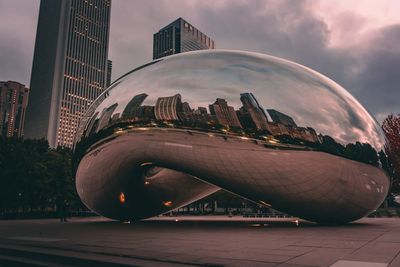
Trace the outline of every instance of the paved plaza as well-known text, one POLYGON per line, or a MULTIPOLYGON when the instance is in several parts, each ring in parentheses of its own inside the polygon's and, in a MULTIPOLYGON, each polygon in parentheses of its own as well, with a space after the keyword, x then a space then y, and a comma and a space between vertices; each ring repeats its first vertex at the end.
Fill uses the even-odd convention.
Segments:
POLYGON ((361 266, 369 267, 400 266, 400 218, 365 218, 354 223, 340 226, 324 226, 308 223, 291 218, 252 218, 217 216, 209 217, 159 217, 146 221, 131 223, 122 223, 98 217, 88 218, 71 218, 66 224, 54 219, 36 220, 0 221, 0 266, 83 266, 258 266, 278 266, 282 267, 329 266, 339 267, 348 266, 352 267, 361 266))

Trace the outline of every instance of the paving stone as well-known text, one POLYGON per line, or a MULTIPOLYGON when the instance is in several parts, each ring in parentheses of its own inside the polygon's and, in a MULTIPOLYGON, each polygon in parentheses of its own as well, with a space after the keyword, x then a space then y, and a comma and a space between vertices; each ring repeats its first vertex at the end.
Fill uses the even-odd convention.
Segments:
POLYGON ((366 218, 351 224, 327 227, 301 221, 298 227, 291 223, 292 218, 251 218, 219 216, 179 217, 179 222, 175 222, 175 217, 158 217, 147 221, 127 224, 117 222, 98 217, 92 218, 72 218, 69 223, 62 224, 53 219, 45 220, 0 221, 0 246, 15 246, 21 248, 39 248, 44 251, 66 254, 87 255, 91 258, 104 259, 121 259, 121 262, 145 262, 149 265, 175 265, 254 266, 271 266, 290 267, 329 266, 340 267, 344 264, 365 264, 361 266, 381 267, 385 266, 396 267, 400 266, 400 219, 366 218), (267 225, 262 227, 253 225, 267 225))
POLYGON ((312 251, 301 256, 300 256, 288 261, 288 263, 313 266, 329 266, 345 255, 352 252, 352 250, 350 249, 325 248, 324 248, 320 248, 312 251))
POLYGON ((387 267, 387 264, 383 263, 366 262, 360 261, 354 261, 340 260, 338 261, 332 265, 330 266, 333 267, 387 267))

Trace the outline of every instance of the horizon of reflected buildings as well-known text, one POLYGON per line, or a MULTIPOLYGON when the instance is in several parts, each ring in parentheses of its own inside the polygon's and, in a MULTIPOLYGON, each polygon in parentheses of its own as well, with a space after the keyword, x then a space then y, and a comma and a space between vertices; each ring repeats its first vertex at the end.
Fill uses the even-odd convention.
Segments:
POLYGON ((175 127, 184 126, 195 127, 196 130, 219 131, 223 133, 229 132, 243 134, 257 134, 255 133, 270 135, 277 137, 286 135, 292 138, 310 142, 320 142, 319 138, 315 130, 311 127, 299 127, 290 116, 273 109, 264 110, 258 103, 256 97, 251 93, 243 93, 239 95, 243 105, 239 110, 235 110, 234 107, 228 105, 227 101, 222 98, 217 98, 214 103, 210 103, 208 107, 209 113, 206 107, 191 108, 189 102, 182 102, 182 97, 179 93, 173 96, 158 97, 155 106, 146 105, 141 106, 148 95, 144 93, 133 96, 122 112, 123 113, 113 113, 119 103, 113 104, 102 111, 98 118, 93 120, 85 131, 84 135, 88 136, 95 132, 95 134, 107 127, 112 127, 121 123, 147 123, 154 126, 154 123, 162 125, 171 121, 175 127), (272 119, 268 119, 267 111, 269 115, 272 119))
POLYGON ((312 149, 340 155, 358 161, 377 166, 382 164, 386 166, 386 154, 382 151, 376 151, 370 144, 357 142, 341 145, 331 136, 316 132, 315 128, 298 126, 292 117, 274 109, 264 109, 259 103, 253 93, 244 92, 240 94, 241 107, 237 110, 230 106, 224 98, 217 98, 214 103, 210 103, 208 107, 199 107, 192 109, 189 102, 182 102, 181 94, 169 96, 158 97, 155 105, 142 105, 148 95, 144 93, 133 96, 124 109, 122 113, 114 113, 118 103, 110 105, 94 115, 82 135, 87 138, 110 128, 117 132, 132 129, 132 127, 167 127, 178 128, 232 135, 236 135, 266 141, 266 146, 304 150, 312 149))

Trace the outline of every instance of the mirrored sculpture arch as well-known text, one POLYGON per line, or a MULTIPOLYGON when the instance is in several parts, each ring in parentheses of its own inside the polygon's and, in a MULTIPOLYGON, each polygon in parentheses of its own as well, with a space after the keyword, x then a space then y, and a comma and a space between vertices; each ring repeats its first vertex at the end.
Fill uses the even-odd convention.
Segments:
POLYGON ((239 51, 211 50, 184 53, 157 60, 129 72, 113 83, 89 108, 80 123, 75 140, 76 185, 79 196, 89 208, 107 217, 122 220, 142 219, 161 214, 198 200, 222 188, 253 201, 308 220, 319 222, 346 222, 358 219, 376 209, 383 201, 389 189, 390 180, 383 169, 387 166, 385 150, 386 141, 376 121, 356 99, 340 86, 328 78, 304 66, 282 59, 261 54, 239 51))

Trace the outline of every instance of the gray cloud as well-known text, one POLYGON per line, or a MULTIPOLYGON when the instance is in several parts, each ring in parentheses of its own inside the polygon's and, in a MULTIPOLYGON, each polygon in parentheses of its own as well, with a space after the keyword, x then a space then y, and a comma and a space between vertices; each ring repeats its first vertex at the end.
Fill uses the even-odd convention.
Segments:
MULTIPOLYGON (((113 60, 113 80, 133 68, 149 62, 152 57, 152 35, 161 27, 181 16, 215 39, 218 48, 247 50, 270 54, 298 62, 320 72, 333 79, 352 93, 376 116, 381 120, 386 113, 400 113, 398 102, 400 98, 400 53, 396 46, 400 41, 400 25, 387 26, 367 33, 361 34, 367 19, 356 14, 348 12, 337 14, 335 21, 340 41, 335 40, 335 46, 331 45, 333 36, 330 27, 323 18, 314 11, 318 8, 318 1, 301 0, 297 1, 283 0, 194 1, 162 0, 113 0, 112 9, 109 58, 113 60)), ((16 80, 28 84, 31 70, 39 1, 10 0, 0 2, 0 80, 16 80)))
POLYGON ((274 55, 298 62, 314 69, 333 79, 352 93, 374 114, 381 120, 386 113, 400 113, 400 106, 397 101, 400 97, 400 52, 396 44, 400 42, 400 25, 394 25, 376 30, 367 34, 362 40, 357 42, 353 39, 364 37, 356 34, 362 29, 366 19, 355 14, 347 13, 340 14, 337 27, 341 29, 342 46, 330 46, 331 31, 325 21, 313 12, 316 1, 285 1, 247 1, 237 2, 218 8, 206 7, 198 13, 205 29, 210 29, 216 38, 218 48, 233 48, 257 51, 274 55))
POLYGON ((398 47, 400 40, 400 25, 393 25, 381 29, 375 33, 373 37, 363 50, 360 71, 353 81, 355 93, 364 104, 374 113, 381 113, 400 112, 400 106, 399 102, 400 96, 400 51, 398 47))
POLYGON ((19 81, 27 85, 29 82, 32 63, 34 44, 37 22, 39 3, 38 1, 26 1, 16 0, 14 1, 0 1, 0 80, 12 80, 19 81))

